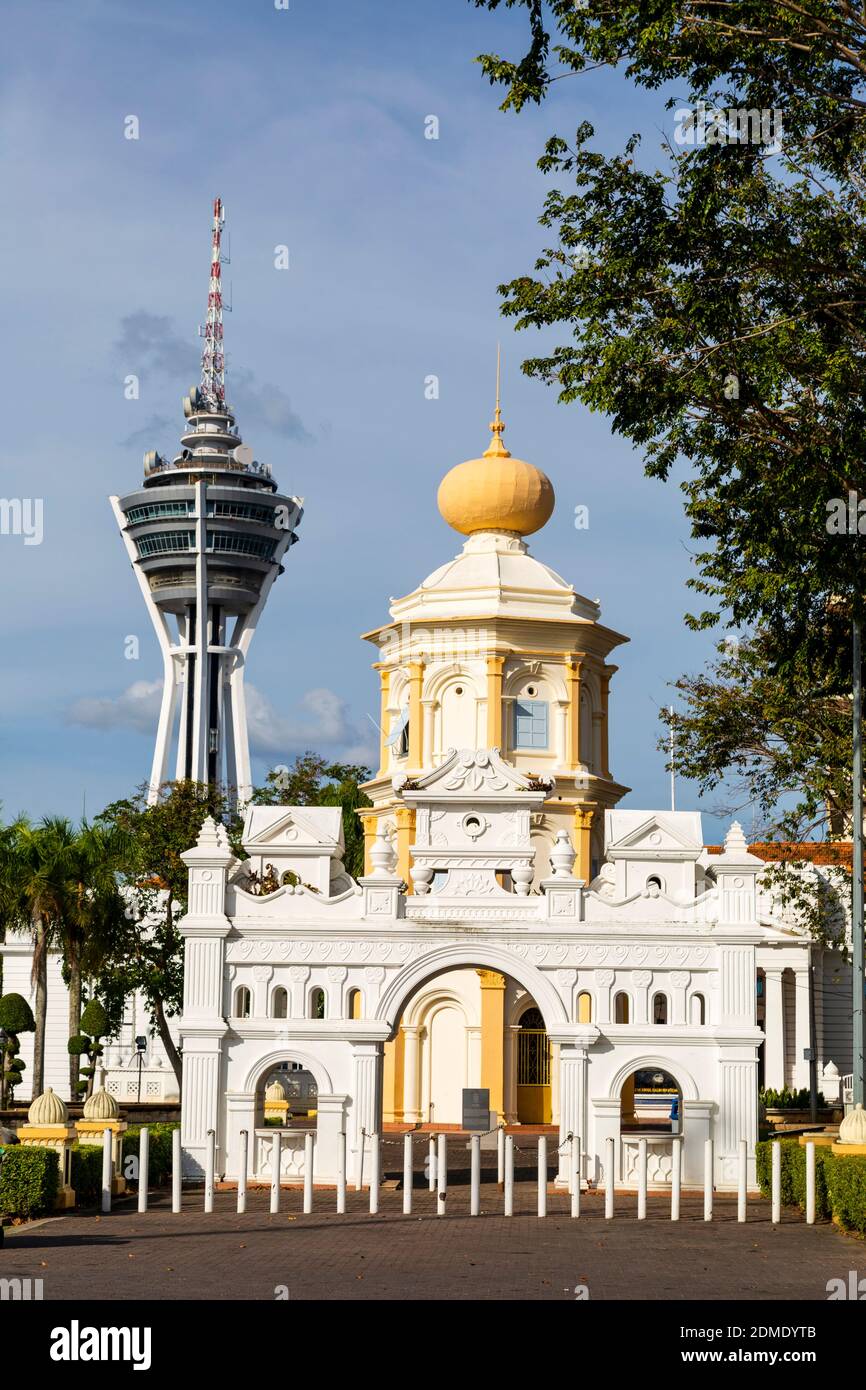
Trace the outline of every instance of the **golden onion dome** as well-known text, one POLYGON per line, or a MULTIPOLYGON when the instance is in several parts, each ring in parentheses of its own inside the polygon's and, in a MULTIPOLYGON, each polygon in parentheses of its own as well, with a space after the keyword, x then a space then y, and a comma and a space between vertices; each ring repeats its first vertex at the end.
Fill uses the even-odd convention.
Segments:
POLYGON ((541 529, 554 513, 555 497, 551 482, 541 470, 528 462, 512 457, 502 441, 503 432, 497 379, 497 397, 490 444, 481 457, 457 465, 446 474, 439 487, 437 501, 440 512, 448 524, 464 535, 487 531, 515 533, 523 537, 541 529))

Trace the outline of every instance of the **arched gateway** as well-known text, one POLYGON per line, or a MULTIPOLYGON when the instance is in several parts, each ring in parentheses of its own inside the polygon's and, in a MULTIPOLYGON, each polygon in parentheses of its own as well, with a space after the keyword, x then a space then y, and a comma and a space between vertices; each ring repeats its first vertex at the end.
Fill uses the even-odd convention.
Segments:
MULTIPOLYGON (((255 807, 247 812, 244 839, 248 860, 237 863, 221 828, 207 821, 196 847, 184 856, 191 873, 185 963, 183 1145, 189 1172, 201 1172, 209 1128, 216 1130, 219 1173, 236 1179, 241 1130, 257 1130, 256 1087, 280 1059, 290 1059, 316 1078, 316 1181, 336 1181, 340 1133, 346 1135, 350 1179, 362 1162, 365 1139, 389 1123, 436 1124, 436 1097, 423 1089, 445 1073, 451 1089, 438 1104, 455 1106, 459 1089, 449 1066, 426 1066, 423 1048, 457 1047, 465 1083, 488 1087, 494 1116, 507 1124, 534 1119, 509 1091, 522 1017, 550 1041, 548 1072, 532 1084, 551 1087, 542 1120, 551 1119, 562 1143, 570 1133, 580 1136, 585 1180, 600 1179, 608 1136, 615 1140, 619 1181, 630 1181, 630 1137, 620 1123, 625 1078, 652 1065, 675 1078, 681 1090, 686 1181, 701 1180, 704 1138, 715 1137, 719 1186, 734 1184, 739 1140, 755 1141, 757 1031, 754 1024, 755 880, 759 866, 733 831, 709 881, 695 868, 700 847, 688 838, 690 816, 646 816, 637 827, 628 813, 608 813, 608 867, 589 888, 573 875, 574 850, 559 831, 547 871, 536 863, 531 824, 550 788, 510 768, 495 750, 453 752, 438 768, 399 790, 415 819, 413 895, 396 873, 394 841, 381 828, 372 850, 372 871, 355 884, 343 872, 340 822, 326 809, 255 807), (680 890, 677 900, 634 888, 635 875, 649 863, 662 867, 668 882, 687 864, 693 875, 692 897, 680 890), (251 893, 265 862, 274 865, 275 891, 251 893), (696 992, 711 1003, 703 1024, 695 1024, 691 1000, 696 992), (663 1025, 655 1020, 653 998, 663 992, 669 1004, 663 1025), (475 1004, 454 983, 462 973, 470 979, 475 1004), (630 1001, 625 1021, 615 1001, 624 993, 630 1001), (243 990, 244 1016, 231 1012, 243 990)), ((303 1144, 297 1140, 287 1179, 302 1179, 303 1144)), ((269 1175, 259 1138, 252 1177, 269 1175)))

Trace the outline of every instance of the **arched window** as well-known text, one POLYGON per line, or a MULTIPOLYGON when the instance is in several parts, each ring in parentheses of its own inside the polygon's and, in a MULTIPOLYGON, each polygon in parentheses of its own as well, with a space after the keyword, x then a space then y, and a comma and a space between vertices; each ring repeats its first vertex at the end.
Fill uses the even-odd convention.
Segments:
POLYGON ((278 987, 273 991, 272 1000, 272 1017, 280 1019, 285 1019, 288 1015, 288 997, 286 989, 282 987, 278 987))
POLYGON ((234 1011, 235 1017, 245 1019, 251 1017, 251 991, 245 986, 239 986, 235 993, 235 1007, 234 1011))
POLYGON ((706 1021, 706 1009, 705 996, 700 993, 696 993, 691 996, 690 1005, 690 1016, 692 1024, 700 1025, 704 1025, 706 1021))
POLYGON ((648 877, 646 881, 646 889, 652 893, 658 893, 662 891, 664 886, 660 876, 656 874, 648 877))
POLYGON ((351 1019, 359 1019, 363 1017, 361 990, 354 988, 348 992, 348 1017, 351 1019))
POLYGON ((665 1025, 668 1023, 668 1003, 666 995, 662 993, 657 993, 653 996, 652 1007, 652 1020, 654 1024, 665 1025))
POLYGON ((324 989, 318 988, 314 988, 310 994, 310 1017, 314 1019, 325 1019, 326 1001, 324 989))
POLYGON ((630 1004, 629 997, 625 992, 620 992, 615 996, 614 1007, 614 1021, 619 1024, 628 1024, 630 1021, 630 1004))
POLYGON ((409 739, 409 707, 407 703, 393 716, 388 736, 386 740, 386 746, 393 748, 397 757, 404 757, 408 755, 409 739))
POLYGON ((583 1024, 588 1024, 592 1022, 592 995, 587 991, 583 991, 578 995, 577 1006, 577 1022, 583 1024))

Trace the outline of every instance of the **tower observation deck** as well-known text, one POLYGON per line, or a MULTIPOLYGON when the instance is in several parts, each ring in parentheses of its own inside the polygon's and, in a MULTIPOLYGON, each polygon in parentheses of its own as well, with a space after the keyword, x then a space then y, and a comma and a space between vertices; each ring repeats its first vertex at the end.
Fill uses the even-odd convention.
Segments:
POLYGON ((221 282, 223 209, 219 198, 214 203, 210 284, 200 386, 192 388, 182 404, 186 422, 179 453, 170 461, 152 450, 144 455, 144 481, 138 490, 110 500, 164 658, 164 682, 148 796, 153 803, 167 777, 172 746, 176 743, 175 779, 225 783, 243 803, 252 791, 243 675, 250 644, 273 582, 283 571, 282 559, 295 541, 303 513, 302 499, 279 493, 269 467, 256 461, 251 448, 243 443, 231 408, 226 404, 221 282))

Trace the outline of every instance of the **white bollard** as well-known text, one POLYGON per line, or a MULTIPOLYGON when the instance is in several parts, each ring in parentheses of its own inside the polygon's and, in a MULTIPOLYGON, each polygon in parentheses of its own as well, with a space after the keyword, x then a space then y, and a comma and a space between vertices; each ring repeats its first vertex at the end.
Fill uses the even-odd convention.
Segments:
POLYGON ((246 1213, 247 1193, 248 1153, 249 1135, 248 1130, 241 1130, 240 1135, 240 1156, 237 1195, 237 1213, 242 1215, 246 1213))
POLYGON ((180 1213, 182 1205, 182 1156, 180 1127, 176 1127, 172 1133, 172 1213, 180 1213))
POLYGON ((281 1130, 277 1129, 274 1133, 271 1150, 272 1170, 272 1175, 270 1199, 270 1214, 279 1214, 280 1206, 281 1151, 282 1147, 282 1137, 281 1130))
POLYGON ((772 1161, 771 1176, 772 1222, 778 1225, 781 1221, 781 1147, 779 1141, 774 1141, 771 1148, 771 1157, 772 1161))
POLYGON ((428 1181, 429 1191, 434 1191, 436 1187, 436 1141, 435 1136, 431 1134, 428 1146, 428 1181))
POLYGON ((704 1149, 704 1222, 711 1221, 713 1216, 714 1180, 714 1147, 713 1140, 708 1138, 705 1142, 704 1149))
POLYGON ((538 1195, 537 1212, 539 1219, 547 1216, 547 1137, 541 1134, 538 1139, 538 1195))
POLYGON ((411 1214, 412 1210, 413 1188, 413 1157, 412 1136, 410 1132, 406 1132, 404 1136, 403 1190, 403 1214, 411 1214))
POLYGON ((648 1164, 648 1149, 646 1137, 641 1137, 638 1142, 638 1191, 637 1220, 646 1220, 647 1198, 648 1164))
POLYGON ((445 1216, 447 1192, 447 1137, 444 1132, 439 1134, 438 1139, 437 1180, 437 1215, 445 1216))
POLYGON ((356 1179, 355 1188, 356 1192, 361 1192, 363 1185, 364 1165, 365 1153, 366 1131, 362 1128, 360 1132, 357 1154, 356 1179))
POLYGON ((504 1216, 509 1217, 513 1216, 514 1186, 514 1140, 513 1135, 508 1134, 505 1141, 504 1164, 504 1216))
POLYGON ((607 1137, 605 1145, 606 1156, 605 1169, 605 1219, 612 1219, 614 1215, 614 1189, 615 1141, 613 1137, 607 1137))
POLYGON ((305 1136, 304 1149, 304 1176, 303 1199, 303 1214, 310 1214, 313 1210, 314 1171, 315 1155, 314 1135, 309 1131, 305 1136))
POLYGON ((579 1218, 580 1214, 581 1179, 581 1141, 579 1136, 571 1135, 571 1218, 579 1218))
POLYGON ((671 1221, 680 1221, 680 1210, 682 1175, 682 1138, 675 1136, 672 1142, 672 1177, 671 1200, 671 1221))
POLYGON ((380 1166, 381 1160, 380 1140, 378 1134, 372 1134, 370 1138, 371 1152, 371 1159, 369 1189, 369 1210, 371 1215, 378 1214, 379 1205, 380 1166))
POLYGON ((473 1134, 470 1140, 470 1216, 475 1217, 480 1216, 480 1186, 481 1164, 481 1139, 479 1134, 473 1134))
POLYGON ((148 1200, 149 1156, 149 1128, 145 1126, 140 1129, 139 1146, 139 1172, 137 1209, 139 1213, 147 1212, 148 1200))
POLYGON ((101 1186, 101 1211, 108 1214, 111 1210, 112 1182, 112 1131, 106 1128, 103 1133, 102 1181, 101 1186))
POLYGON ((497 1183, 501 1188, 504 1183, 505 1155, 505 1129, 504 1125, 500 1125, 497 1132, 497 1183))
POLYGON ((204 1213, 213 1213, 215 1174, 215 1133, 214 1129, 208 1129, 206 1139, 206 1155, 204 1201, 204 1213))
POLYGON ((741 1223, 746 1222, 747 1218, 747 1142, 740 1139, 738 1149, 739 1164, 738 1169, 738 1211, 737 1220, 741 1223))
POLYGON ((345 1214, 346 1208, 346 1135, 342 1130, 338 1136, 338 1164, 336 1198, 336 1206, 337 1214, 345 1214))
POLYGON ((814 1141, 808 1140, 806 1146, 806 1224, 815 1224, 816 1210, 816 1147, 814 1141))

